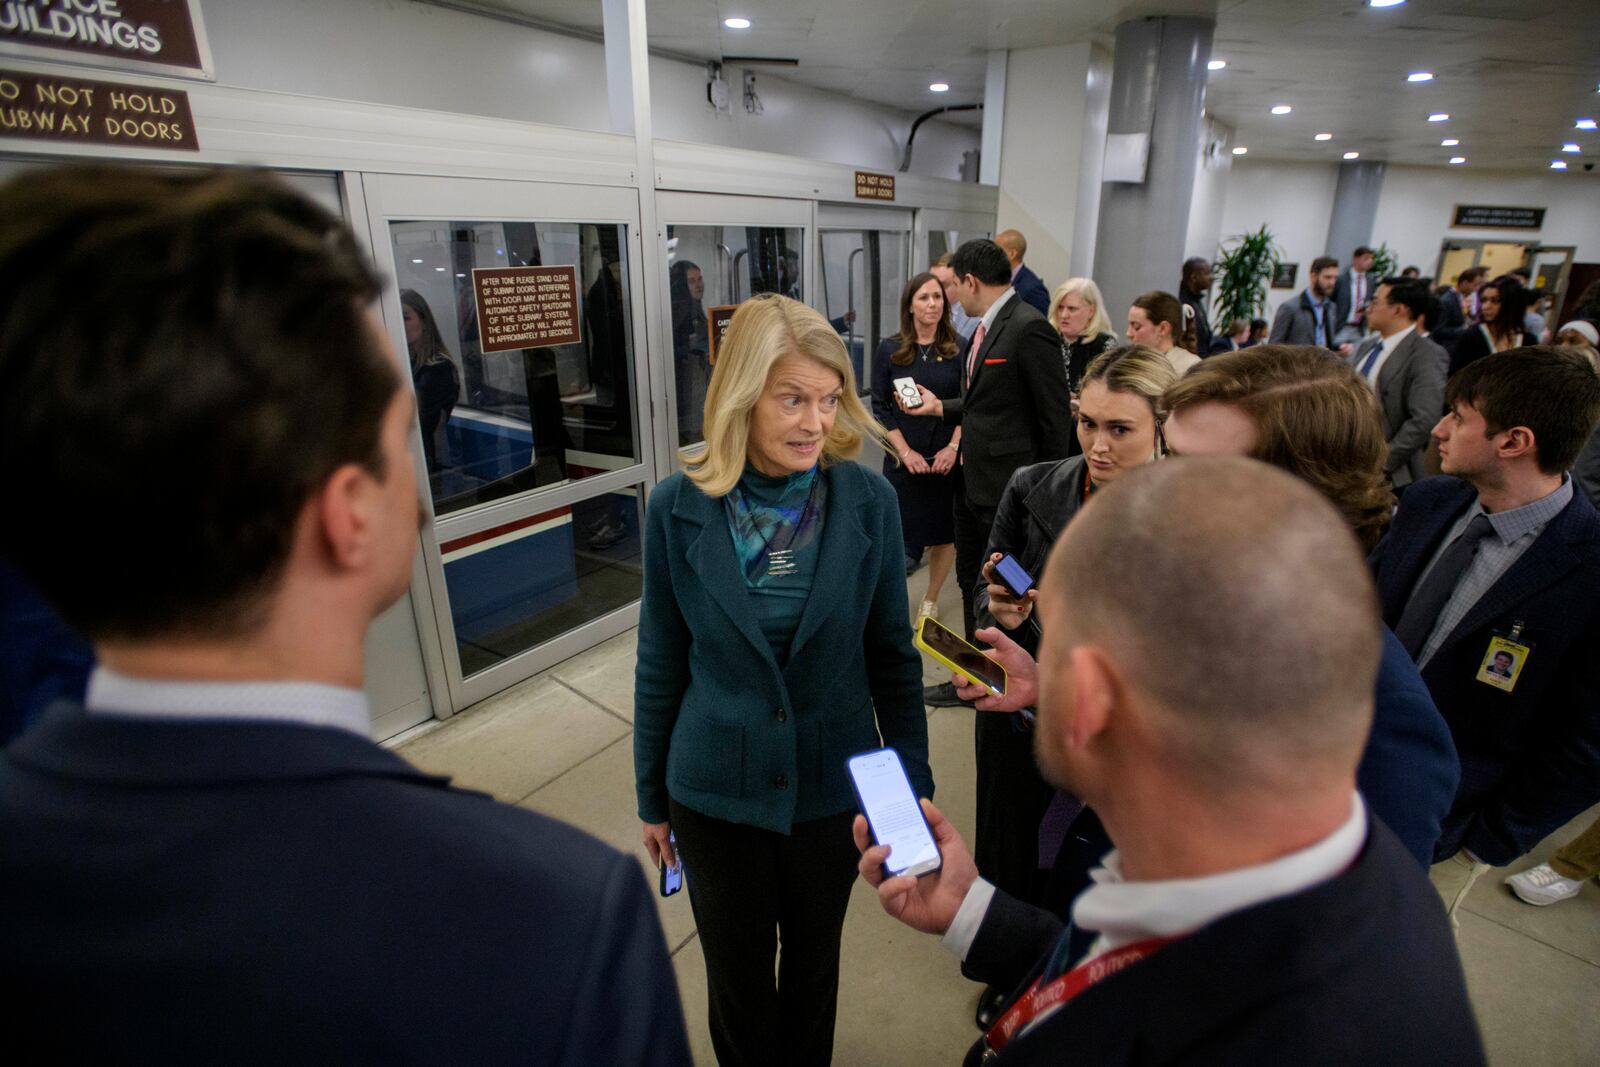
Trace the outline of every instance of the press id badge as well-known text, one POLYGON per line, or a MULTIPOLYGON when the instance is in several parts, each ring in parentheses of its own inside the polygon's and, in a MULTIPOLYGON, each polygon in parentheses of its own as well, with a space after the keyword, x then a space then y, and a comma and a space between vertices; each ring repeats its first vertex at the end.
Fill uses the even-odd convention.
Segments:
POLYGON ((1509 634, 1496 634, 1492 636, 1476 676, 1476 680, 1509 693, 1513 691, 1525 667, 1533 646, 1521 639, 1522 623, 1514 624, 1509 634))

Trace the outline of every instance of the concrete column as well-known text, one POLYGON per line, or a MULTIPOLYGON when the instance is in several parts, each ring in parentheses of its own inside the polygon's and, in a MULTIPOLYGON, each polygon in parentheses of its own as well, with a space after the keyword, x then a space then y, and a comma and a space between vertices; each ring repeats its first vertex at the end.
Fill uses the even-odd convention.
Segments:
POLYGON ((1116 29, 1108 134, 1146 134, 1150 142, 1143 182, 1108 181, 1103 184, 1096 242, 1094 276, 1104 293, 1113 323, 1121 321, 1134 296, 1157 287, 1175 292, 1185 248, 1201 135, 1201 119, 1214 22, 1199 18, 1159 17, 1127 21, 1116 29))
POLYGON ((1338 259, 1342 267, 1348 267, 1352 250, 1359 246, 1372 244, 1375 221, 1386 168, 1385 162, 1344 162, 1339 169, 1326 245, 1326 253, 1338 259))
POLYGON ((983 102, 984 106, 980 146, 979 180, 981 184, 998 185, 1000 181, 1003 130, 1006 112, 1007 52, 1002 49, 988 52, 983 102))

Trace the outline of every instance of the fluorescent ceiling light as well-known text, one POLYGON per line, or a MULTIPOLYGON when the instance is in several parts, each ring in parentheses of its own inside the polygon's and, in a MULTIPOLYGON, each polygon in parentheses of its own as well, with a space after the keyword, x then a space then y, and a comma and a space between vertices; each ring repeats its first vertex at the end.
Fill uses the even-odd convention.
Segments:
POLYGON ((1333 137, 1332 133, 1324 132, 1322 133, 1318 133, 1314 135, 1314 140, 1319 141, 1330 141, 1333 137))
POLYGON ((1593 130, 1597 128, 1596 120, 1590 118, 1582 118, 1576 121, 1575 127, 1579 129, 1589 130, 1593 130))
POLYGON ((1455 138, 1446 138, 1441 141, 1441 146, 1452 147, 1459 145, 1460 143, 1459 139, 1455 138))
POLYGON ((410 261, 414 264, 421 264, 425 261, 421 258, 414 258, 410 261))
POLYGON ((724 19, 723 24, 726 28, 738 30, 747 29, 751 27, 751 20, 741 17, 731 17, 724 19))
POLYGON ((1242 156, 1248 154, 1248 146, 1237 146, 1232 149, 1232 154, 1236 156, 1242 156))
POLYGON ((1292 112, 1291 105, 1281 104, 1271 108, 1271 113, 1275 115, 1285 115, 1292 112))
POLYGON ((1432 81, 1435 77, 1432 72, 1420 71, 1408 74, 1407 82, 1416 83, 1420 83, 1432 81))
POLYGON ((1449 161, 1450 164, 1455 165, 1465 164, 1467 160, 1465 156, 1453 156, 1449 161))
POLYGON ((1563 145, 1562 151, 1566 153, 1578 153, 1582 150, 1579 145, 1575 143, 1568 142, 1563 145))
POLYGON ((1208 70, 1215 71, 1225 69, 1228 64, 1226 60, 1222 59, 1213 59, 1208 62, 1207 66, 1208 70))
POLYGON ((940 82, 934 82, 929 85, 929 91, 936 93, 943 93, 949 91, 950 87, 948 83, 940 82))
POLYGON ((1447 113, 1436 113, 1428 115, 1428 122, 1439 122, 1448 121, 1451 116, 1447 113))
POLYGON ((1405 0, 1368 0, 1368 6, 1375 8, 1386 8, 1399 6, 1407 1, 1405 0))
POLYGON ((1350 151, 1343 154, 1343 159, 1348 160, 1353 160, 1359 158, 1360 153, 1355 151, 1350 151))
POLYGON ((1555 170, 1566 170, 1569 168, 1565 160, 1553 160, 1550 165, 1550 169, 1555 170))

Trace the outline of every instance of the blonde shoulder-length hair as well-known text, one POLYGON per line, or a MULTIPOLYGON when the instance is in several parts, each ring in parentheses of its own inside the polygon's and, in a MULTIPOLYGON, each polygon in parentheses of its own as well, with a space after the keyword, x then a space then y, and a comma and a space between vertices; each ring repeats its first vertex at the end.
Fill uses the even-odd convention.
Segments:
POLYGON ((704 404, 704 450, 680 451, 687 477, 711 498, 725 496, 738 482, 746 465, 752 413, 776 364, 786 356, 805 357, 835 372, 841 380, 842 390, 833 427, 823 443, 821 465, 853 458, 868 439, 892 455, 894 451, 884 428, 874 419, 858 395, 851 362, 841 337, 821 314, 804 303, 776 294, 761 294, 743 302, 732 318, 725 336, 717 347, 717 359, 704 404))
POLYGON ((1067 296, 1076 295, 1092 306, 1094 311, 1083 335, 1083 339, 1091 339, 1102 334, 1108 334, 1115 340, 1116 334, 1106 313, 1104 299, 1098 286, 1092 279, 1085 277, 1075 277, 1063 282, 1055 289, 1048 309, 1047 320, 1052 328, 1059 330, 1059 307, 1067 296))

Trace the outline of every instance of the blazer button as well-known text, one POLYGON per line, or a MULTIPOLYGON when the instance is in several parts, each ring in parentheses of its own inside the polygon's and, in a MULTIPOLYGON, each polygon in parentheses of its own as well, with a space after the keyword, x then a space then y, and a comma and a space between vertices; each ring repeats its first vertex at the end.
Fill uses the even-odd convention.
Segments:
POLYGON ((773 783, 776 788, 780 790, 787 790, 789 782, 786 776, 782 775, 778 775, 774 779, 773 783))
POLYGON ((775 718, 777 722, 781 724, 786 722, 787 718, 787 714, 785 708, 779 707, 775 713, 775 718))

